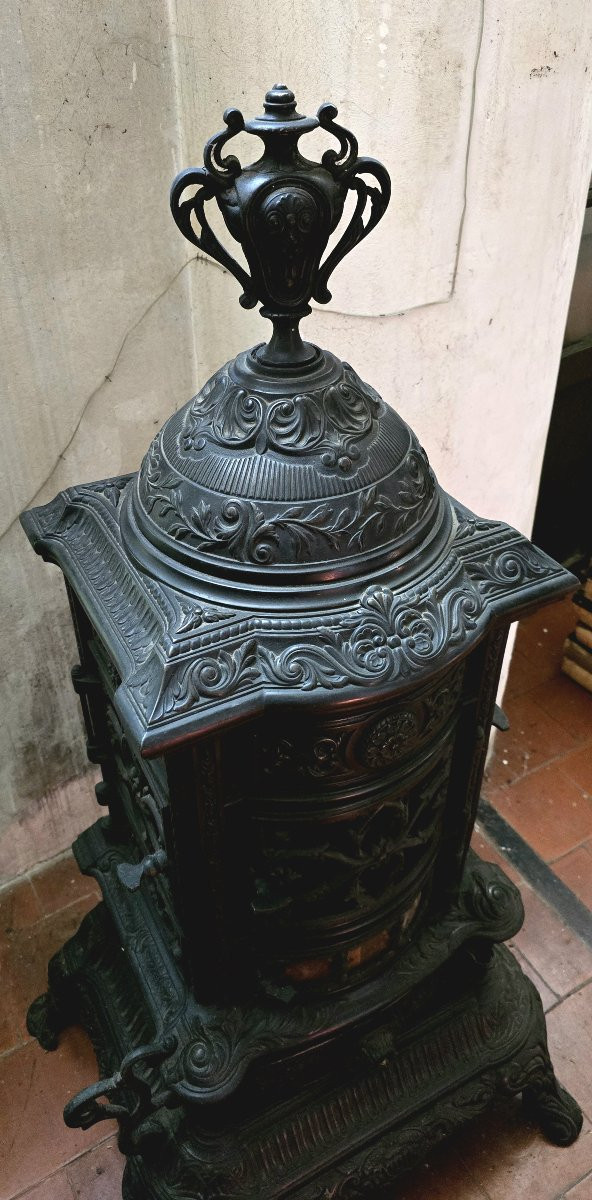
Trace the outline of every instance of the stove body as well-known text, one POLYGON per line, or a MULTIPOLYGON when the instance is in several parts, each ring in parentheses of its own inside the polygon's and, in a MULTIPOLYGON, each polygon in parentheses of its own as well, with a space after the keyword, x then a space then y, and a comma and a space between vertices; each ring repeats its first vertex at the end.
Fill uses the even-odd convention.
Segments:
POLYGON ((274 336, 220 369, 155 438, 138 474, 75 487, 22 517, 30 541, 66 578, 81 661, 72 676, 84 710, 89 758, 102 768, 96 796, 105 813, 73 846, 81 870, 99 879, 104 899, 49 966, 49 989, 29 1010, 29 1029, 51 1050, 66 1023, 81 1020, 93 1038, 103 1078, 66 1105, 65 1120, 75 1127, 116 1116, 128 1162, 123 1185, 127 1200, 296 1196, 301 1200, 372 1196, 458 1124, 487 1106, 498 1092, 519 1093, 550 1138, 565 1145, 577 1136, 582 1116, 552 1074, 539 996, 501 943, 519 930, 523 914, 519 893, 498 868, 479 861, 469 850, 509 623, 574 586, 571 575, 503 523, 479 520, 441 491, 414 434, 350 366, 299 338, 309 299, 329 300, 327 280, 340 258, 376 225, 389 199, 389 176, 379 163, 358 157, 354 137, 335 123, 336 109, 324 104, 315 119, 298 115, 292 93, 279 85, 266 96, 264 116, 247 123, 234 108, 225 113, 226 129, 206 146, 203 168, 183 172, 172 186, 172 212, 184 235, 238 276, 246 305, 261 301, 274 336), (231 258, 208 226, 204 203, 216 198, 230 232, 243 246, 250 274, 231 258), (246 169, 222 150, 243 127, 263 140, 263 157, 246 169), (297 140, 319 124, 340 143, 316 164, 301 156, 297 140), (332 253, 320 261, 351 190, 356 210, 332 253))

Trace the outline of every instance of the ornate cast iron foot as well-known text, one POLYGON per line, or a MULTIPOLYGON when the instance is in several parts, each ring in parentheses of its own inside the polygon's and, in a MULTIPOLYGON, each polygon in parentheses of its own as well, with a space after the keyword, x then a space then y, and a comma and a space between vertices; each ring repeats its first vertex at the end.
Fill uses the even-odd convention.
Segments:
POLYGON ((569 1146, 576 1140, 582 1128, 583 1116, 580 1107, 570 1094, 558 1082, 550 1065, 543 1083, 525 1088, 522 1094, 524 1110, 529 1119, 538 1125, 545 1136, 554 1144, 561 1146, 569 1146))
POLYGON ((26 1023, 28 1032, 35 1038, 43 1049, 50 1051, 57 1049, 59 1041, 59 1035, 66 1026, 68 1022, 65 1016, 59 1009, 51 992, 46 992, 36 998, 31 1005, 27 1014, 26 1023))
POLYGON ((525 1114, 541 1131, 548 1140, 559 1146, 569 1146, 576 1140, 582 1128, 583 1115, 576 1101, 559 1083, 555 1075, 548 1048, 546 1022, 540 996, 530 981, 524 980, 525 990, 529 993, 532 1010, 531 1034, 518 1059, 508 1064, 503 1073, 504 1085, 511 1094, 521 1094, 525 1114))

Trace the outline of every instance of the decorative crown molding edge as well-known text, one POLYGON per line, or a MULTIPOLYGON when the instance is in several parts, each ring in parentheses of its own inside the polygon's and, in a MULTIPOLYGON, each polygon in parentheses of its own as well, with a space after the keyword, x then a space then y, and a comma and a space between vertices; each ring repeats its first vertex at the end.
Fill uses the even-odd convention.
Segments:
POLYGON ((416 585, 399 592, 385 585, 369 587, 346 607, 307 612, 297 616, 277 616, 277 610, 240 610, 191 598, 137 570, 130 561, 120 538, 119 519, 121 498, 136 476, 130 476, 67 489, 49 504, 26 513, 24 524, 36 550, 57 563, 80 595, 116 663, 123 681, 119 690, 145 735, 157 731, 162 742, 168 724, 191 719, 198 725, 212 707, 235 699, 257 708, 260 696, 277 697, 293 689, 301 693, 371 688, 394 691, 409 678, 448 664, 484 636, 489 620, 512 600, 517 608, 525 588, 565 595, 573 581, 570 574, 504 523, 479 520, 461 506, 455 506, 457 525, 444 558, 416 585))

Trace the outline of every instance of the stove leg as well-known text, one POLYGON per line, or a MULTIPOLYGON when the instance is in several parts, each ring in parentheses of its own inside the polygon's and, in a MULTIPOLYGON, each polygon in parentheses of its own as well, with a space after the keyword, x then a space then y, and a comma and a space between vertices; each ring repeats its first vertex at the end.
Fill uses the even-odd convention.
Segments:
POLYGON ((50 990, 36 998, 30 1006, 27 1014, 26 1023, 27 1029, 31 1036, 36 1039, 41 1047, 47 1051, 58 1049, 59 1036, 68 1023, 66 1016, 56 1003, 50 990))
POLYGON ((548 1048, 546 1020, 540 996, 533 984, 522 975, 522 986, 526 991, 521 998, 518 993, 516 999, 525 1004, 530 1000, 531 1012, 530 1035, 519 1056, 504 1067, 502 1074, 503 1084, 509 1093, 514 1095, 521 1094, 524 1112, 528 1119, 538 1126, 546 1138, 555 1145, 569 1146, 576 1140, 582 1128, 583 1115, 577 1102, 560 1084, 555 1075, 548 1048))
POLYGON ((524 1109, 528 1118, 537 1124, 549 1141, 560 1146, 568 1146, 576 1140, 582 1128, 583 1116, 578 1104, 568 1092, 560 1085, 555 1076, 548 1054, 546 1069, 540 1081, 534 1082, 523 1089, 522 1098, 524 1109))
POLYGON ((54 1050, 58 1047, 59 1036, 68 1026, 76 1022, 78 1016, 72 983, 89 958, 93 945, 93 931, 102 906, 100 904, 83 919, 77 932, 51 959, 48 965, 48 989, 30 1004, 26 1019, 27 1029, 44 1050, 54 1050))

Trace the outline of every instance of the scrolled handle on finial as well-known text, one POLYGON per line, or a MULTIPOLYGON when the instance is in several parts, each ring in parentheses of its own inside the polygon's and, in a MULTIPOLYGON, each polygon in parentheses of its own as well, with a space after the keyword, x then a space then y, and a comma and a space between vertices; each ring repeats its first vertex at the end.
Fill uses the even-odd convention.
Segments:
POLYGON ((227 109, 224 115, 226 128, 206 142, 203 167, 181 171, 171 187, 171 208, 175 222, 186 238, 232 273, 244 288, 239 302, 247 308, 262 302, 264 314, 276 322, 296 322, 308 312, 311 297, 324 304, 331 298, 327 283, 336 266, 351 249, 370 233, 385 212, 390 196, 390 179, 385 166, 372 158, 359 157, 356 137, 336 122, 337 108, 328 102, 320 107, 316 118, 298 114, 294 94, 284 84, 277 84, 266 94, 263 115, 246 122, 238 108, 227 109), (230 234, 242 245, 250 274, 229 253, 215 235, 205 216, 205 203, 215 198, 230 234), (222 153, 228 141, 241 131, 258 136, 263 141, 263 155, 255 162, 242 166, 235 155, 222 153), (319 164, 303 157, 298 148, 299 137, 319 127, 337 138, 339 149, 326 149, 319 164), (339 224, 348 191, 357 195, 353 216, 333 250, 321 262, 330 237, 339 224), (190 187, 198 188, 190 197, 182 198, 190 187), (374 177, 377 187, 366 182, 367 176, 374 177))
POLYGON ((391 196, 391 183, 388 171, 378 160, 358 156, 358 144, 354 135, 336 123, 337 109, 332 103, 326 103, 319 108, 317 115, 320 127, 335 135, 340 143, 340 151, 329 149, 323 155, 321 162, 334 178, 358 193, 354 212, 346 229, 337 244, 319 268, 312 296, 320 303, 328 303, 332 297, 326 283, 335 268, 345 255, 367 236, 384 215, 391 196), (379 188, 370 187, 361 176, 374 176, 379 188), (363 217, 368 199, 370 203, 370 214, 365 225, 363 217))
POLYGON ((244 307, 251 308, 257 304, 257 296, 253 294, 251 278, 218 240, 207 220, 204 204, 229 186, 242 170, 240 162, 235 155, 222 156, 221 151, 226 142, 244 129, 244 118, 238 109, 230 108, 224 112, 224 120, 227 128, 209 139, 204 149, 204 168, 187 168, 178 174, 172 184, 170 195, 171 212, 178 228, 189 241, 229 270, 237 279, 244 289, 239 301, 244 307), (181 199, 187 189, 194 186, 198 189, 190 198, 181 199), (194 229, 192 218, 196 221, 198 232, 194 229))

